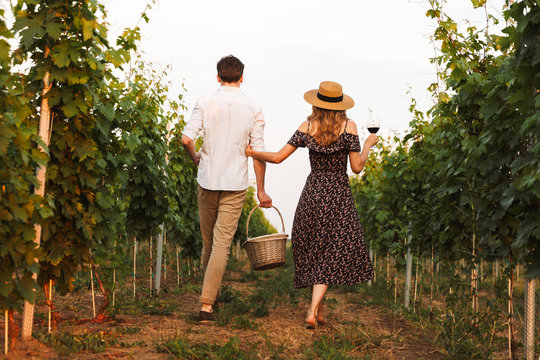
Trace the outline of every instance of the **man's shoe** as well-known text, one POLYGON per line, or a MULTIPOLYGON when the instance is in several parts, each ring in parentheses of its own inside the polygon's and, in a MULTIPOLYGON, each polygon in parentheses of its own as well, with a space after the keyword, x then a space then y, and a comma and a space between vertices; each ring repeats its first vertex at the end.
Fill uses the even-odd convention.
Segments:
POLYGON ((200 310, 198 320, 201 324, 211 323, 215 322, 214 313, 215 312, 208 312, 200 310))

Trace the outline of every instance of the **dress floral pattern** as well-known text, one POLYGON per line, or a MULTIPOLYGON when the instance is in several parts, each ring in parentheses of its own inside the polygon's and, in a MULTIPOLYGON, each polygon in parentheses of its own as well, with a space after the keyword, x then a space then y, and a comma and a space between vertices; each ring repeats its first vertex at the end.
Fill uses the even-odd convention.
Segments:
POLYGON ((309 148, 311 171, 307 179, 296 210, 292 231, 292 241, 295 269, 294 284, 296 288, 308 287, 317 284, 338 284, 355 285, 373 278, 373 269, 365 243, 363 233, 356 210, 347 173, 348 151, 360 151, 359 136, 345 132, 341 134, 336 142, 328 146, 320 146, 312 136, 297 130, 288 142, 292 146, 309 148))

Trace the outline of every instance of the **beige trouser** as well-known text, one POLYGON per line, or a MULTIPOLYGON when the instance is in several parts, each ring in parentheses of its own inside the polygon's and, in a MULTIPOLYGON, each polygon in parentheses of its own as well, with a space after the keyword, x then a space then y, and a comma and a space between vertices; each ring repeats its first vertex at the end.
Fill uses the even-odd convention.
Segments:
POLYGON ((227 263, 233 238, 237 228, 239 218, 241 214, 244 201, 246 196, 247 190, 235 191, 214 191, 205 189, 198 186, 198 202, 200 225, 203 241, 202 258, 204 278, 200 302, 206 304, 214 304, 221 286, 223 276, 227 263))

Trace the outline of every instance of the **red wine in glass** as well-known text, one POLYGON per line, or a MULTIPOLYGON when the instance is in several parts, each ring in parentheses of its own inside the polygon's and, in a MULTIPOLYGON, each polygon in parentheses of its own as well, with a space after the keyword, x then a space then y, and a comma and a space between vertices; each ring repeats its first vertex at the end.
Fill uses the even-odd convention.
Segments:
POLYGON ((373 112, 371 108, 369 108, 367 128, 370 133, 373 134, 377 133, 380 127, 380 120, 374 116, 373 112))

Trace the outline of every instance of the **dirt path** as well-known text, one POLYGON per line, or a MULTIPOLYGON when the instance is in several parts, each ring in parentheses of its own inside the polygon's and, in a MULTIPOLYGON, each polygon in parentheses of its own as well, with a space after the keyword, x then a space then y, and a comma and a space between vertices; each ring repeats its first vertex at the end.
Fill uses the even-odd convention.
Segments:
MULTIPOLYGON (((7 359, 168 359, 171 355, 167 353, 165 344, 172 342, 180 347, 186 344, 196 350, 205 344, 228 347, 245 355, 245 359, 302 359, 307 358, 348 359, 441 359, 445 357, 433 344, 433 334, 392 313, 381 304, 361 305, 368 296, 360 293, 347 293, 339 288, 329 289, 326 308, 328 324, 315 330, 306 330, 303 321, 307 310, 309 294, 305 290, 291 303, 269 299, 259 300, 269 311, 259 318, 251 316, 247 309, 244 314, 231 313, 240 304, 245 304, 258 287, 271 281, 265 279, 246 282, 241 279, 249 269, 245 268, 238 271, 229 271, 225 283, 235 296, 231 303, 222 303, 223 311, 231 315, 227 323, 222 320, 212 325, 197 325, 196 318, 198 307, 198 294, 196 285, 192 291, 173 291, 161 295, 159 299, 142 298, 132 303, 126 302, 118 311, 114 319, 101 324, 78 323, 79 319, 91 314, 91 296, 87 293, 72 294, 58 300, 57 305, 63 320, 55 332, 70 338, 74 334, 82 336, 92 334, 110 343, 104 351, 96 353, 86 350, 61 356, 52 348, 35 339, 27 343, 19 343, 16 350, 9 355, 7 359)), ((227 351, 216 347, 216 358, 239 358, 235 356, 227 357, 227 351)), ((35 333, 43 333, 45 327, 39 315, 35 333)), ((127 291, 118 295, 117 301, 122 303, 122 296, 130 297, 127 291)), ((47 308, 38 305, 37 313, 44 313, 47 308)), ((175 284, 169 283, 168 288, 174 288, 175 284)), ((291 281, 284 276, 283 281, 291 281)), ((276 272, 274 276, 281 276, 276 272)))

